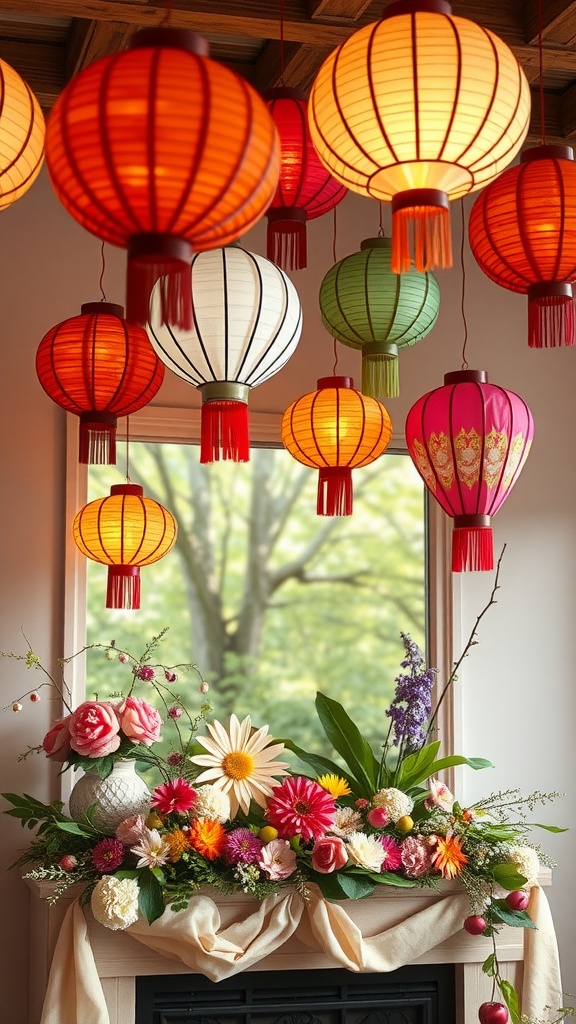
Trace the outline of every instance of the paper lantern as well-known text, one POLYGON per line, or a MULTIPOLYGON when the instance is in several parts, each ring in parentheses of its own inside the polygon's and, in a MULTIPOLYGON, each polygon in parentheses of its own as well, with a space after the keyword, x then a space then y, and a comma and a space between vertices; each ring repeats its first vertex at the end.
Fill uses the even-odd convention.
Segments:
POLYGON ((189 264, 193 250, 207 250, 234 240, 257 222, 272 199, 278 181, 279 145, 274 124, 263 100, 240 76, 207 57, 208 47, 201 37, 184 30, 160 28, 143 30, 134 34, 127 50, 97 60, 70 81, 53 108, 47 132, 47 166, 58 197, 72 216, 85 228, 108 243, 128 248, 127 319, 146 324, 150 289, 160 276, 167 275, 163 295, 163 316, 184 328, 191 325, 189 264))
POLYGON ((108 575, 106 608, 138 609, 140 605, 140 567, 156 562, 170 551, 176 541, 177 525, 171 513, 158 502, 143 496, 143 487, 134 484, 126 483, 111 486, 110 495, 90 502, 77 513, 73 525, 74 540, 80 551, 91 560, 108 565, 108 575))
POLYGON ((280 171, 277 189, 267 213, 267 257, 284 269, 304 269, 307 265, 306 223, 332 210, 346 195, 347 189, 333 178, 316 154, 309 131, 307 113, 307 100, 302 90, 280 87, 265 93, 265 98, 280 137, 280 171))
POLYGON ((116 464, 116 429, 118 417, 130 415, 145 406, 159 390, 165 375, 164 366, 155 353, 143 328, 125 321, 123 306, 105 302, 93 302, 81 305, 81 315, 66 320, 50 329, 39 344, 36 357, 36 369, 39 380, 47 395, 62 408, 80 417, 79 442, 79 462, 93 464, 116 464))
POLYGON ((36 179, 42 165, 44 149, 45 123, 38 101, 26 83, 10 65, 0 59, 0 209, 4 209, 23 195, 36 179))
POLYGON ((302 329, 302 310, 296 289, 285 273, 269 260, 234 245, 193 256, 191 264, 191 281, 194 309, 194 330, 187 332, 162 324, 160 284, 153 291, 148 331, 152 345, 167 367, 200 390, 202 397, 201 430, 201 463, 209 463, 223 458, 241 462, 249 461, 248 398, 250 390, 271 377, 283 367, 296 348, 302 329))
POLYGON ((454 519, 452 550, 452 571, 466 571, 491 570, 494 564, 490 517, 496 514, 518 478, 529 452, 533 436, 533 420, 526 403, 515 393, 489 383, 485 371, 461 370, 445 374, 444 386, 431 391, 418 400, 410 410, 406 422, 406 439, 409 453, 426 486, 447 514, 454 519))
POLYGON ((413 257, 417 270, 451 266, 449 202, 486 185, 512 161, 528 131, 531 92, 524 74, 511 50, 494 34, 471 20, 451 15, 451 5, 443 0, 401 0, 386 7, 382 20, 359 29, 326 58, 313 84, 309 104, 311 136, 320 158, 337 180, 359 193, 393 203, 393 271, 408 271, 413 257))
POLYGON ((474 204, 469 221, 469 240, 476 262, 487 276, 502 287, 528 296, 528 344, 534 348, 573 345, 576 340, 572 282, 576 277, 576 167, 572 148, 563 146, 539 146, 522 152, 519 165, 509 169, 481 193, 474 204))
POLYGON ((439 287, 433 274, 412 269, 399 276, 391 270, 391 242, 389 238, 377 237, 363 240, 360 251, 346 257, 330 269, 322 281, 319 296, 321 314, 324 325, 341 343, 362 351, 362 392, 373 397, 395 397, 399 395, 398 350, 414 345, 428 335, 436 323, 440 299, 439 287))
POLYGON ((352 378, 343 376, 332 376, 318 379, 316 391, 306 394, 292 403, 282 417, 282 444, 295 459, 307 466, 319 469, 317 500, 317 514, 331 516, 351 515, 353 506, 352 470, 370 464, 386 450, 392 436, 392 424, 387 411, 381 403, 354 390, 352 378))

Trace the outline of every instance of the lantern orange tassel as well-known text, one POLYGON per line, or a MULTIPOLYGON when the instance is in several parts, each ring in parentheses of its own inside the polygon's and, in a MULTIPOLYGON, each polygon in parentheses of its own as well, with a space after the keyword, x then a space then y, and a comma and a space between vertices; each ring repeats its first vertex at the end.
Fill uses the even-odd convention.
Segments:
POLYGON ((392 203, 392 249, 391 268, 394 273, 403 273, 409 271, 413 265, 417 271, 426 271, 434 267, 447 268, 452 266, 452 254, 450 220, 448 198, 446 194, 434 189, 414 189, 394 196, 392 203))
POLYGON ((552 283, 532 286, 528 291, 528 340, 530 348, 543 348, 574 345, 576 340, 574 302, 572 285, 566 282, 552 283))
POLYGON ((200 463, 205 464, 221 460, 231 460, 237 462, 248 462, 250 457, 248 407, 244 402, 225 400, 212 400, 203 403, 201 413, 201 444, 200 463))
POLYGON ((343 516, 351 515, 353 510, 353 495, 351 470, 346 467, 322 467, 319 472, 317 496, 317 514, 327 516, 343 516))
POLYGON ((452 541, 452 572, 475 571, 491 571, 494 566, 493 543, 493 534, 490 526, 478 523, 474 520, 482 520, 489 524, 489 517, 479 516, 455 517, 452 541))

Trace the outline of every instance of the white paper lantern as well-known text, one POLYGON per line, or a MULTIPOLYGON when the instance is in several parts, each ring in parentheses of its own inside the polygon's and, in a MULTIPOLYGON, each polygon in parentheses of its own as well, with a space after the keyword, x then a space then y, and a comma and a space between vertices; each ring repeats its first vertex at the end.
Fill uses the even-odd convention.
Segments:
POLYGON ((191 264, 194 329, 188 331, 162 323, 162 280, 156 284, 151 297, 148 333, 152 344, 159 357, 169 369, 199 389, 202 393, 201 462, 206 463, 221 459, 249 460, 248 397, 250 389, 266 381, 284 366, 296 348, 302 330, 302 310, 296 289, 286 274, 268 259, 234 245, 196 254, 191 264))

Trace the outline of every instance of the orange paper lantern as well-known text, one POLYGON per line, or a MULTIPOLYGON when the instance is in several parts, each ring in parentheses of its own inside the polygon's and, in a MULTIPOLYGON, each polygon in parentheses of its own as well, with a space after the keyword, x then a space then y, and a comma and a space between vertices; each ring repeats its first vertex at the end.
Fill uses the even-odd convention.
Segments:
POLYGON ((282 422, 282 442, 291 455, 303 464, 320 470, 318 486, 317 515, 351 515, 353 506, 353 496, 351 470, 371 463, 386 450, 392 436, 392 425, 387 410, 380 402, 355 390, 351 377, 331 376, 317 380, 317 391, 304 395, 291 404, 284 414, 282 422))
POLYGON ((39 103, 27 84, 9 64, 0 59, 0 209, 4 209, 23 195, 36 179, 42 164, 44 152, 45 122, 39 103))
POLYGON ((74 540, 80 551, 92 560, 109 566, 106 608, 138 609, 140 605, 140 567, 157 561, 168 553, 175 543, 177 532, 176 522, 170 512, 159 503, 143 496, 143 487, 134 484, 126 483, 111 486, 110 496, 94 500, 86 505, 77 513, 73 525, 74 540))
POLYGON ((156 28, 135 33, 127 50, 97 60, 70 81, 55 103, 48 127, 46 147, 47 166, 55 191, 70 214, 85 228, 107 242, 128 249, 127 319, 143 324, 147 321, 150 290, 160 276, 168 275, 164 290, 165 320, 185 328, 192 324, 189 266, 193 251, 211 249, 235 240, 257 222, 272 199, 278 180, 279 146, 274 123, 263 100, 250 85, 231 70, 207 58, 208 46, 201 37, 183 30, 156 28))

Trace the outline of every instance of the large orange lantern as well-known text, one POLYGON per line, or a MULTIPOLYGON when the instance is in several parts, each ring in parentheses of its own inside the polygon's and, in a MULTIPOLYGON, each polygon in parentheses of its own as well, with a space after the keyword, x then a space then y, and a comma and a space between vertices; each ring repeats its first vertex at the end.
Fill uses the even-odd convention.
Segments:
POLYGON ((154 562, 167 555, 176 541, 177 525, 171 513, 158 502, 143 496, 143 487, 130 483, 112 485, 109 496, 97 499, 87 504, 77 513, 73 525, 74 540, 80 551, 91 560, 108 565, 108 576, 106 608, 138 609, 140 605, 140 567, 154 562))
POLYGON ((150 290, 159 277, 166 276, 163 307, 166 321, 186 328, 192 324, 189 266, 193 251, 211 249, 237 239, 261 217, 276 191, 279 165, 279 146, 274 123, 263 100, 251 86, 231 70, 207 58, 208 46, 201 37, 183 30, 156 27, 135 33, 127 50, 97 60, 69 82, 53 108, 47 132, 46 157, 52 185, 67 210, 83 227, 107 242, 128 249, 127 319, 146 324, 150 290))
POLYGON ((317 501, 317 514, 331 516, 350 515, 353 509, 352 470, 370 464, 386 450, 392 436, 392 425, 387 410, 380 402, 355 390, 351 377, 331 376, 317 380, 317 391, 306 394, 291 404, 284 414, 282 422, 282 443, 295 459, 307 466, 319 469, 317 501))
POLYGON ((445 374, 444 386, 427 393, 412 406, 406 419, 406 443, 413 462, 429 491, 454 522, 452 545, 452 571, 490 571, 494 567, 493 544, 490 517, 496 514, 518 478, 530 450, 534 431, 532 416, 525 402, 518 395, 499 386, 490 384, 484 371, 461 370, 445 374))
POLYGON ((44 152, 45 122, 39 103, 27 84, 9 64, 0 59, 0 210, 5 208, 22 196, 36 179, 42 164, 44 152))
POLYGON ((412 258, 418 271, 451 265, 449 202, 486 185, 512 161, 527 133, 530 110, 530 90, 525 76, 510 48, 489 30, 465 18, 453 16, 447 0, 400 0, 386 7, 382 19, 355 32, 326 58, 313 84, 309 102, 311 136, 321 161, 342 184, 364 195, 392 202, 393 220, 392 270, 397 273, 410 269, 412 258))
POLYGON ((105 302, 94 302, 81 305, 81 315, 67 319, 49 330, 40 343, 36 357, 36 368, 39 381, 50 398, 65 410, 79 416, 79 462, 90 464, 116 464, 116 430, 118 417, 130 415, 146 405, 158 392, 165 375, 164 365, 154 352, 144 328, 125 320, 123 306, 105 302))
POLYGON ((528 344, 534 348, 574 345, 576 338, 572 280, 576 280, 576 162, 571 148, 562 146, 537 146, 524 151, 517 166, 510 168, 480 193, 471 211, 469 222, 469 237, 471 249, 480 268, 494 282, 505 289, 528 295, 528 344))

